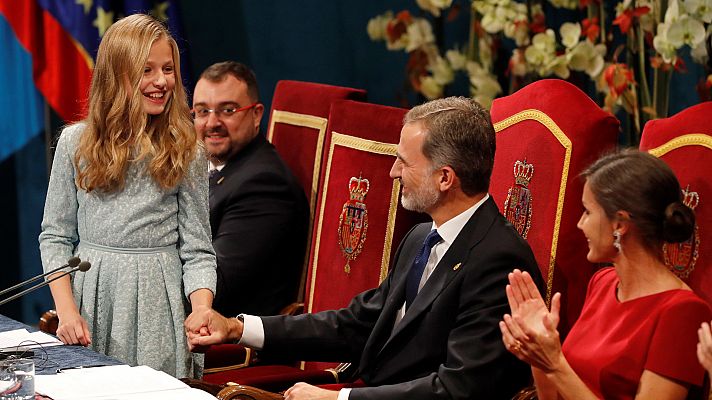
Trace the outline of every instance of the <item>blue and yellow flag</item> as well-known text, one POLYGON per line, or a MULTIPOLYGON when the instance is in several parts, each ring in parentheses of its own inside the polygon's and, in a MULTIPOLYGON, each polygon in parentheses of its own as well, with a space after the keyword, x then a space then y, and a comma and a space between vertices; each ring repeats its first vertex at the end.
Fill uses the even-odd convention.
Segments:
MULTIPOLYGON (((179 11, 173 1, 129 0, 123 1, 89 0, 0 0, 0 34, 5 44, 0 49, 0 103, 5 111, 0 114, 0 161, 20 147, 40 131, 42 115, 38 92, 65 122, 77 121, 84 117, 94 59, 102 36, 113 22, 124 16, 140 12, 149 14, 166 23, 180 44, 179 11)), ((182 68, 184 77, 189 76, 189 72, 182 68)))

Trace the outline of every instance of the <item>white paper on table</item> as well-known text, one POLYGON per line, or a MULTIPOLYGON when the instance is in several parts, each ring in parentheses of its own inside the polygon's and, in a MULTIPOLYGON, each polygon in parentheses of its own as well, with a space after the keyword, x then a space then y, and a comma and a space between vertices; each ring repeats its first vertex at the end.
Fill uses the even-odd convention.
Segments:
POLYGON ((62 345, 63 343, 58 339, 50 335, 40 331, 34 332, 30 332, 23 328, 9 331, 0 332, 0 349, 10 349, 18 347, 32 348, 62 345))
MULTIPOLYGON (((175 378, 165 373, 146 366, 131 367, 127 365, 120 365, 116 366, 110 366, 74 369, 53 375, 35 375, 35 392, 51 397, 55 400, 84 399, 95 399, 99 398, 112 399, 141 399, 149 397, 125 397, 151 393, 150 399, 155 397, 159 392, 190 389, 187 385, 175 378)), ((205 397, 195 397, 200 399, 205 397)))
POLYGON ((93 397, 97 400, 174 400, 178 399, 183 400, 215 400, 215 397, 204 391, 192 388, 186 388, 182 389, 169 390, 153 392, 119 395, 105 397, 93 397))

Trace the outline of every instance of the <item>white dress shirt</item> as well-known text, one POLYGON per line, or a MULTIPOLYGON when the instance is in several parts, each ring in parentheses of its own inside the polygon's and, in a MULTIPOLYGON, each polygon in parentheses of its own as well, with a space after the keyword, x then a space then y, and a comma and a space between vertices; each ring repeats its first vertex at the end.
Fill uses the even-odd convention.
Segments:
MULTIPOLYGON (((418 291, 420 291, 432 273, 451 245, 455 240, 465 225, 480 206, 490 197, 487 193, 483 198, 471 207, 444 223, 439 228, 433 221, 432 228, 437 230, 442 239, 432 249, 424 270, 419 286, 418 291)), ((239 343, 246 346, 257 350, 262 349, 264 342, 264 329, 261 318, 254 316, 243 314, 244 321, 243 334, 239 343)), ((345 388, 340 390, 337 400, 348 400, 351 388, 345 388)), ((398 324, 405 314, 405 301, 397 314, 394 327, 398 324)))
POLYGON ((225 164, 216 165, 211 161, 209 161, 208 169, 209 171, 216 170, 221 171, 225 166, 225 164))
MULTIPOLYGON (((487 193, 481 200, 468 209, 447 221, 439 227, 433 221, 431 230, 436 229, 442 240, 435 244, 432 249, 422 275, 418 288, 418 292, 421 290, 441 259, 455 240, 465 225, 480 206, 490 197, 487 193)), ((394 327, 399 323, 404 316, 406 311, 404 302, 396 316, 394 327)))

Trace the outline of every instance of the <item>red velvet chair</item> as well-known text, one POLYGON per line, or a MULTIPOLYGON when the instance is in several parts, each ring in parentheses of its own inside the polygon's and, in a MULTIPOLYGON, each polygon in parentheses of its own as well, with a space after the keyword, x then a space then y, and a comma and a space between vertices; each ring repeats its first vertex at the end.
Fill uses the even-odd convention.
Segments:
MULTIPOLYGON (((389 171, 394 161, 403 117, 407 110, 352 101, 336 101, 332 105, 321 173, 318 205, 313 232, 313 238, 305 296, 305 311, 314 312, 345 307, 356 294, 376 286, 386 277, 391 259, 401 239, 415 223, 423 221, 426 217, 404 210, 399 204, 400 182, 389 177, 389 171)), ((219 372, 204 376, 204 380, 213 383, 233 382, 275 391, 284 389, 301 380, 316 384, 335 383, 347 366, 332 363, 304 362, 299 368, 287 366, 257 366, 231 371, 219 372)))
POLYGON ((673 170, 679 179, 683 192, 685 202, 695 210, 696 225, 693 237, 686 242, 679 244, 664 244, 664 255, 666 264, 698 294, 712 305, 712 248, 709 243, 712 239, 712 180, 710 174, 712 167, 712 102, 705 102, 686 109, 671 117, 648 121, 644 127, 639 148, 663 159, 673 170))
MULTIPOLYGON (((407 110, 371 104, 348 101, 337 101, 332 105, 329 127, 330 134, 326 143, 317 216, 315 222, 312 251, 310 257, 310 273, 307 279, 308 292, 304 302, 307 313, 345 307, 356 294, 376 286, 386 277, 390 263, 400 241, 412 226, 427 219, 427 216, 404 210, 399 202, 400 182, 389 177, 390 170, 395 158, 403 117, 407 110), (360 238, 356 228, 350 236, 348 232, 349 213, 358 212, 364 208, 367 215, 361 219, 353 218, 355 226, 362 225, 360 238), (363 200, 359 200, 359 191, 367 188, 368 192, 363 200), (359 187, 355 187, 360 177, 363 181, 359 187)), ((307 363, 306 369, 324 368, 324 363, 307 363)))
MULTIPOLYGON (((310 205, 310 220, 309 233, 312 229, 316 205, 316 196, 323 150, 330 107, 333 101, 348 99, 366 101, 366 90, 342 87, 306 82, 284 80, 277 83, 273 98, 267 137, 302 185, 310 205)), ((242 346, 224 345, 210 350, 206 353, 205 364, 205 374, 246 367, 255 362, 254 354, 246 351, 242 346)), ((303 301, 303 293, 305 282, 306 264, 298 289, 298 301, 303 301)), ((307 249, 310 246, 311 235, 307 242, 307 249)))
POLYGON ((581 198, 583 183, 578 174, 604 152, 616 146, 619 129, 618 120, 595 104, 587 95, 573 85, 563 80, 547 79, 532 83, 511 95, 494 100, 490 114, 497 134, 497 147, 490 191, 501 211, 527 240, 532 248, 546 283, 546 301, 557 291, 562 293, 563 299, 559 329, 562 335, 566 334, 579 315, 585 296, 587 285, 595 267, 585 259, 588 249, 584 235, 575 227, 581 215, 581 198))
POLYGON ((364 90, 306 82, 283 80, 277 83, 274 93, 267 138, 271 142, 302 185, 309 200, 313 217, 316 201, 316 194, 330 108, 333 101, 346 99, 362 101, 366 101, 366 91, 364 90))
MULTIPOLYGON (((366 90, 314 83, 286 80, 282 80, 277 83, 274 93, 267 137, 301 184, 310 206, 309 232, 311 232, 315 215, 317 192, 321 170, 324 144, 327 136, 326 131, 331 104, 337 100, 345 100, 366 101, 366 90)), ((303 301, 302 295, 305 283, 305 276, 301 276, 299 288, 299 301, 303 301)), ((311 246, 311 236, 307 242, 307 249, 311 246)), ((307 268, 305 264, 304 274, 307 268)))

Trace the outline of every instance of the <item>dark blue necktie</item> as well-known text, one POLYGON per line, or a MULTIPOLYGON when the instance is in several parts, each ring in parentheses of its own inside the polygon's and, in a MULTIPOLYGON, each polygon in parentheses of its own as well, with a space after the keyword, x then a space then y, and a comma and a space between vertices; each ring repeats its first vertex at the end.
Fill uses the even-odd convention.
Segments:
POLYGON ((429 258, 432 247, 442 239, 436 230, 431 230, 425 239, 423 245, 415 259, 407 277, 406 288, 406 310, 410 307, 418 292, 418 288, 426 265, 429 258))
POLYGON ((214 179, 214 177, 218 174, 219 170, 217 169, 210 169, 209 172, 209 179, 214 179))

